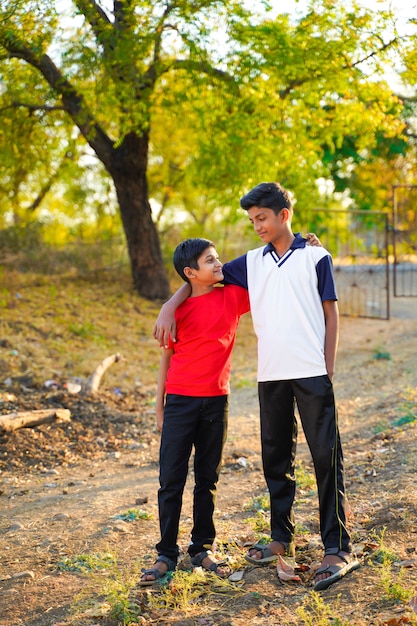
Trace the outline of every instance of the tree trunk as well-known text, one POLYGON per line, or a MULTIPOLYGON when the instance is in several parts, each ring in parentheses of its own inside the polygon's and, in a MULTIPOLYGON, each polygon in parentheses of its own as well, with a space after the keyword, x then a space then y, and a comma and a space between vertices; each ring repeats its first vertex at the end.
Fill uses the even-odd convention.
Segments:
POLYGON ((150 299, 167 299, 169 295, 169 284, 162 257, 157 230, 152 218, 146 177, 148 158, 149 131, 140 129, 128 133, 116 148, 112 140, 94 119, 84 99, 47 54, 39 55, 38 47, 25 46, 13 32, 0 32, 1 45, 7 49, 11 57, 23 59, 41 73, 47 82, 61 97, 64 109, 69 115, 111 176, 114 182, 127 243, 134 286, 141 295, 150 299))
POLYGON ((126 136, 120 146, 113 150, 108 168, 114 182, 126 237, 134 286, 141 295, 150 299, 167 299, 170 294, 169 284, 161 252, 157 230, 152 218, 151 208, 148 197, 148 189, 146 176, 148 152, 148 137, 146 133, 141 137, 132 132, 126 136))

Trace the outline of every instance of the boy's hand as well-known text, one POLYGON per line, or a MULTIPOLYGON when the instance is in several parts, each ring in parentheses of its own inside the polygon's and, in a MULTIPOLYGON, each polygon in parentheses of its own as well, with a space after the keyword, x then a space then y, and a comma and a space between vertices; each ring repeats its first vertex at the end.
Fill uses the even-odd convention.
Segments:
POLYGON ((158 316, 154 326, 153 332, 153 336, 159 343, 161 347, 167 348, 169 344, 169 337, 171 336, 173 342, 176 342, 176 327, 175 316, 172 312, 164 310, 164 306, 163 306, 158 316))
POLYGON ((156 410, 157 426, 159 432, 163 432, 162 431, 164 416, 164 410, 162 406, 162 408, 158 408, 157 406, 156 410))
POLYGON ((322 247, 322 245, 318 237, 313 233, 308 233, 304 236, 307 240, 307 244, 309 245, 322 247))

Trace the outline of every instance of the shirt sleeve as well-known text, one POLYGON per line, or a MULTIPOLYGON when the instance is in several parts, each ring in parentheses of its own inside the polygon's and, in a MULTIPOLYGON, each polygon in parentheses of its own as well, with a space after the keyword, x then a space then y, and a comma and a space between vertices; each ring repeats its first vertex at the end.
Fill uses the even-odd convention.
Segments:
POLYGON ((239 313, 242 315, 250 311, 250 307, 249 294, 247 289, 242 288, 238 288, 238 293, 239 313))
POLYGON ((318 280, 318 289, 322 302, 329 300, 336 301, 338 300, 334 278, 332 258, 329 254, 320 259, 316 265, 316 269, 318 280))
POLYGON ((223 282, 225 284, 231 284, 236 285, 248 290, 247 271, 247 265, 246 254, 224 264, 222 269, 224 277, 223 282))

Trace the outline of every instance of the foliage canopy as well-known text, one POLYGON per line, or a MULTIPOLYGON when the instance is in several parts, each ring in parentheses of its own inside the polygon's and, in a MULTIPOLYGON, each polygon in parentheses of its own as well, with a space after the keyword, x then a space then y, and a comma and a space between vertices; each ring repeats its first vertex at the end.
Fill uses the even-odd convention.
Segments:
MULTIPOLYGON (((387 158, 387 146, 395 145, 405 152, 404 123, 401 119, 402 103, 380 76, 404 45, 395 29, 394 15, 388 11, 373 11, 354 1, 311 0, 304 12, 276 14, 268 2, 250 7, 237 0, 78 0, 68 1, 3 0, 0 10, 0 133, 7 148, 0 160, 0 187, 6 199, 0 210, 0 224, 11 211, 17 222, 33 217, 47 194, 57 197, 57 182, 66 187, 73 186, 75 167, 95 167, 99 162, 112 183, 128 247, 135 286, 146 295, 164 297, 167 293, 156 228, 149 202, 150 194, 160 208, 160 232, 175 221, 179 209, 186 212, 200 228, 216 228, 216 223, 235 220, 239 195, 261 180, 278 179, 295 193, 299 207, 316 205, 320 199, 317 178, 345 179, 363 163, 387 158), (149 258, 157 272, 149 269, 149 258)), ((58 210, 72 212, 64 198, 58 210)), ((59 206, 50 201, 48 209, 53 213, 59 206)), ((88 205, 91 192, 84 199, 88 205)))

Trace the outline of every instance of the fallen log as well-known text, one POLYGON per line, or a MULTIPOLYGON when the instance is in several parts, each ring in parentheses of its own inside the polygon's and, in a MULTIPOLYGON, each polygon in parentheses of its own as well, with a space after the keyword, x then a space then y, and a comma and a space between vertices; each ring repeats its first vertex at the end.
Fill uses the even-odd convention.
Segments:
POLYGON ((40 425, 41 424, 57 422, 58 423, 71 421, 71 412, 67 409, 43 409, 45 410, 40 410, 17 412, 0 416, 0 432, 10 432, 22 428, 28 428, 40 425))
POLYGON ((116 353, 106 358, 98 365, 96 369, 91 376, 90 376, 82 390, 82 393, 87 394, 93 394, 97 392, 101 381, 101 379, 107 369, 114 363, 118 362, 123 359, 122 355, 116 353))

